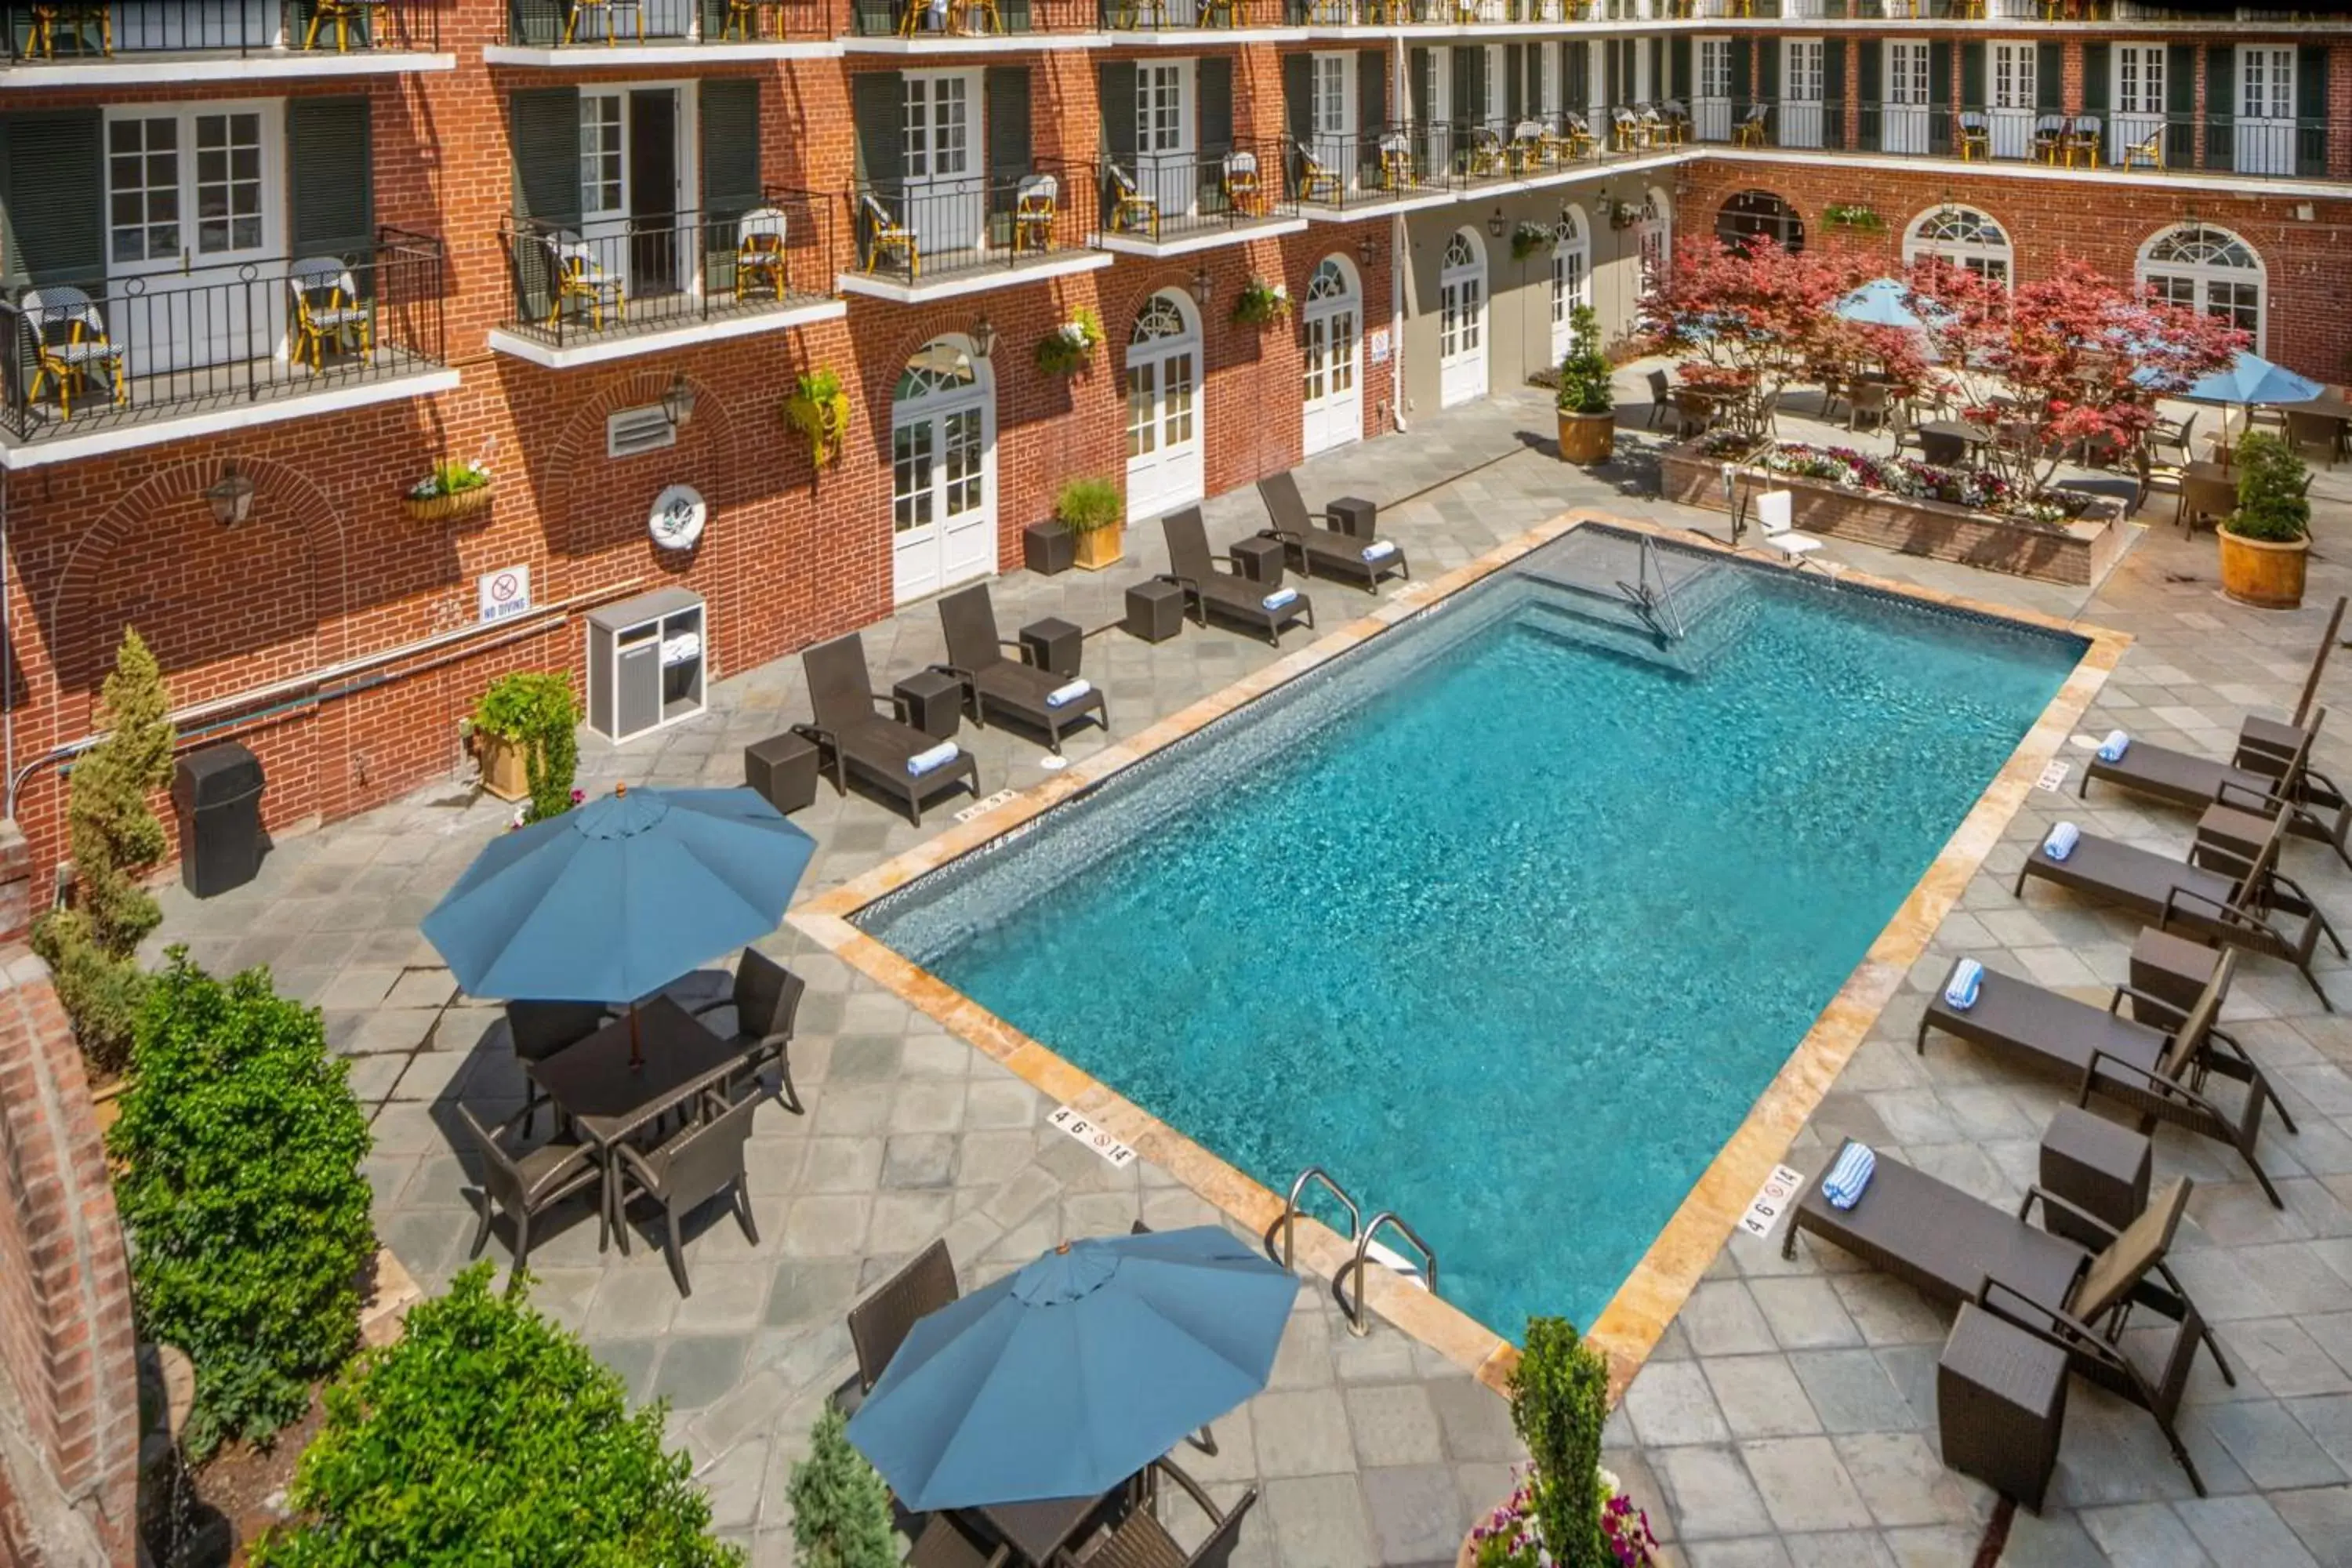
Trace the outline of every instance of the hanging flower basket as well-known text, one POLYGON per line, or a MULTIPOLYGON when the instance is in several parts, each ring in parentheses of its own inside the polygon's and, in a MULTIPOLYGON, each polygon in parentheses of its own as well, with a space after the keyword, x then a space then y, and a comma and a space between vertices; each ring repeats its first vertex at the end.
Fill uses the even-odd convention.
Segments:
POLYGON ((1291 300, 1285 283, 1271 283, 1254 276, 1239 293, 1234 311, 1234 319, 1239 322, 1263 327, 1271 326, 1286 316, 1291 310, 1291 300))
POLYGON ((1063 322, 1036 344, 1035 362, 1041 373, 1059 376, 1071 376, 1086 369, 1095 348, 1102 342, 1103 331, 1099 318, 1090 307, 1080 306, 1063 322))
POLYGON ((850 416, 849 401, 835 371, 823 367, 799 378, 795 394, 785 399, 782 411, 787 421, 811 441, 813 465, 822 467, 838 458, 850 416))
POLYGON ((482 461, 455 462, 444 459, 436 463, 432 474, 411 489, 403 499, 404 507, 413 520, 426 522, 447 522, 467 518, 488 509, 492 494, 491 472, 482 461))

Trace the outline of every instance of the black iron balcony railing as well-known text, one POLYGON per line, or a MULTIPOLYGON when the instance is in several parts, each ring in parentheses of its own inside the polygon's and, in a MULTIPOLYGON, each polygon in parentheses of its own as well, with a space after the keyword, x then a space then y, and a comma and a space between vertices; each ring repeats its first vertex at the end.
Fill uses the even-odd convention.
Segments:
POLYGON ((32 4, 20 0, 5 5, 10 64, 92 63, 173 54, 259 56, 280 52, 429 51, 438 47, 441 6, 434 0, 113 0, 113 4, 32 4))
POLYGON ((2274 120, 2101 110, 2070 115, 1985 106, 1861 103, 1850 113, 1845 100, 1781 100, 1761 106, 1740 100, 1699 100, 1696 107, 1696 140, 1794 151, 1830 150, 1979 162, 2035 163, 2063 168, 2237 174, 2296 180, 2329 177, 2331 142, 2352 137, 2352 124, 2313 118, 2274 120))
POLYGON ((1623 110, 1554 110, 1506 120, 1386 126, 1349 135, 1316 136, 1288 143, 1292 186, 1303 209, 1346 212, 1434 194, 1466 192, 1597 168, 1635 158, 1670 153, 1689 143, 1691 119, 1682 104, 1627 105, 1623 110))
POLYGON ((1296 217, 1299 208, 1295 176, 1300 172, 1286 142, 1270 140, 1181 153, 1142 153, 1103 160, 1097 180, 1103 232, 1157 242, 1222 231, 1240 230, 1268 220, 1296 217))
POLYGON ((867 275, 909 285, 992 271, 1009 272, 1089 247, 1099 228, 1092 195, 1093 171, 1088 165, 1036 160, 1026 174, 857 183, 850 192, 856 268, 867 275))
POLYGON ((200 257, 162 271, 37 284, 0 305, 0 326, 7 344, 3 425, 18 440, 48 438, 339 389, 417 373, 444 364, 444 249, 434 237, 385 227, 373 243, 350 255, 242 259, 207 267, 200 257))
POLYGON ((947 37, 1013 37, 1043 33, 1081 33, 1094 30, 1099 22, 1099 0, 852 0, 852 21, 855 36, 871 37, 900 37, 912 40, 947 37))
POLYGON ((830 199, 807 191, 771 186, 755 207, 713 214, 684 213, 649 219, 619 215, 560 222, 510 216, 500 228, 513 289, 514 311, 507 330, 557 348, 643 335, 710 321, 779 312, 821 303, 833 295, 835 212, 830 199))
POLYGON ((832 10, 826 0, 507 0, 509 43, 537 48, 611 48, 640 44, 670 46, 690 44, 721 46, 784 39, 817 39, 830 35, 832 10))

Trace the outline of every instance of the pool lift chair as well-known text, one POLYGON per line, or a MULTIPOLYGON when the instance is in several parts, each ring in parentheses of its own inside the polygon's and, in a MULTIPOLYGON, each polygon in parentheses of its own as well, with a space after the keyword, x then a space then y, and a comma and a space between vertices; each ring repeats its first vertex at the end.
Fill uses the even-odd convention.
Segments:
MULTIPOLYGON (((1783 489, 1763 490, 1753 495, 1755 518, 1760 531, 1762 545, 1779 554, 1793 569, 1801 569, 1824 544, 1822 539, 1795 531, 1793 524, 1793 492, 1783 489)), ((1735 511, 1734 532, 1738 533, 1740 514, 1735 511)))

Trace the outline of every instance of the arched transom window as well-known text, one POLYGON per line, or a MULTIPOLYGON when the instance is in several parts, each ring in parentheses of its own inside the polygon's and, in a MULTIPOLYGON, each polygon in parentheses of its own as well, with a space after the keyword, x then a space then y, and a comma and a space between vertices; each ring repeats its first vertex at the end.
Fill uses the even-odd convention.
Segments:
POLYGON ((1306 295, 1306 302, 1310 305, 1326 300, 1347 299, 1354 291, 1346 269, 1336 258, 1326 257, 1318 266, 1310 279, 1306 295))
POLYGON ((1130 339, 1131 344, 1145 344, 1160 340, 1184 336, 1188 330, 1183 313, 1174 301, 1163 294, 1155 294, 1144 305, 1137 315, 1130 339))
POLYGON ((1931 254, 2005 286, 2012 282, 2014 254, 2011 238, 1998 222, 1980 210, 1960 206, 1946 206, 1921 214, 1913 223, 1906 240, 1904 258, 1906 264, 1931 254))
POLYGON ((1451 238, 1444 258, 1444 266, 1447 270, 1474 269, 1479 266, 1479 258, 1466 234, 1457 230, 1451 238))
POLYGON ((2142 247, 2138 269, 2139 280, 2159 298, 2172 304, 2220 317, 2252 335, 2258 353, 2263 345, 2266 310, 2266 273, 2259 256, 2243 239, 2230 231, 2201 226, 2180 226, 2158 234, 2142 247))

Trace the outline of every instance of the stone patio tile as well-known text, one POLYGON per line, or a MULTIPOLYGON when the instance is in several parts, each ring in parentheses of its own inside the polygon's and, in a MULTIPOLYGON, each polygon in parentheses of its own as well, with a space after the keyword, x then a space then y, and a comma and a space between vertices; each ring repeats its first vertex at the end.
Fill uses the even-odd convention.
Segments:
POLYGON ((2222 1564, 2262 1563, 2266 1568, 2311 1568, 2315 1561, 2266 1499, 2252 1496, 2183 1500, 2174 1507, 2209 1554, 2222 1564))
POLYGON ((1907 1430, 1916 1425, 1914 1414, 1874 1353, 1866 1349, 1793 1352, 1787 1358, 1823 1428, 1832 1434, 1907 1430))
POLYGON ((1870 1531, 1848 1531, 1789 1537, 1787 1543, 1792 1561, 1808 1568, 1894 1568, 1896 1559, 1879 1534, 1870 1531))
POLYGON ((803 1197, 793 1201, 782 1230, 782 1249, 787 1256, 811 1258, 856 1256, 860 1251, 874 1200, 866 1196, 834 1195, 803 1197))
POLYGON ((1738 1540, 1690 1542, 1683 1544, 1681 1549, 1690 1568, 1794 1568, 1787 1544, 1778 1537, 1767 1536, 1738 1540))
POLYGON ((1823 1429, 1788 1360, 1778 1354, 1706 1357, 1699 1362, 1732 1436, 1744 1438, 1817 1434, 1823 1429))
POLYGON ((649 1398, 654 1365, 662 1346, 658 1339, 646 1337, 613 1340, 588 1340, 587 1346, 595 1358, 620 1377, 633 1404, 642 1403, 649 1398))
POLYGON ((1845 1435, 1834 1440, 1835 1448, 1878 1525, 1888 1529, 1938 1524, 1980 1523, 1993 1504, 1990 1490, 1946 1468, 1928 1436, 1910 1431, 1845 1435))
POLYGON ((1249 1406, 1261 1474, 1270 1477, 1295 1477, 1354 1471, 1355 1457, 1345 1405, 1336 1389, 1321 1389, 1262 1394, 1249 1406))
POLYGON ((1843 1308, 1829 1280, 1818 1278, 1793 1278, 1752 1281, 1749 1288, 1781 1348, 1790 1351, 1837 1347, 1862 1343, 1861 1335, 1843 1308))
POLYGON ((2226 1351, 2238 1366, 2242 1379, 2250 1373, 2262 1386, 2282 1398, 2352 1391, 2352 1374, 2316 1343, 2299 1322, 2280 1317, 2221 1325, 2217 1331, 2226 1351))
POLYGON ((1947 1526, 1925 1526, 1886 1531, 1882 1535, 1900 1568, 1970 1568, 1976 1561, 1981 1535, 1977 1530, 1947 1526))
POLYGON ((652 1395, 668 1399, 676 1411, 696 1411, 713 1404, 737 1384, 744 1364, 748 1344, 741 1335, 688 1336, 671 1332, 663 1342, 663 1352, 652 1383, 652 1395))
POLYGON ((1677 1320, 1694 1352, 1702 1356, 1738 1354, 1770 1351, 1776 1348, 1770 1331, 1744 1282, 1737 1279, 1702 1281, 1692 1292, 1677 1320))
POLYGON ((2054 1511, 2040 1515, 2021 1508, 2012 1516, 2008 1542, 2001 1558, 2004 1568, 2109 1568, 2109 1561, 2074 1515, 2054 1511))
POLYGON ((591 1302, 583 1330, 592 1338, 617 1338, 665 1334, 679 1304, 676 1284, 657 1260, 652 1268, 609 1270, 591 1302))
POLYGON ((1788 1534, 1870 1528, 1872 1514, 1829 1438, 1816 1436, 1766 1439, 1740 1443, 1738 1448, 1776 1527, 1788 1534))
POLYGON ((1439 1417, 1448 1456, 1455 1461, 1525 1464, 1528 1456, 1512 1425, 1507 1404, 1489 1389, 1465 1377, 1456 1376, 1433 1381, 1427 1386, 1431 1401, 1439 1417))
POLYGON ((887 1151, 886 1141, 876 1137, 840 1137, 821 1136, 806 1139, 796 1190, 808 1194, 866 1194, 874 1192, 881 1180, 887 1151))
POLYGON ((1755 1536, 1773 1531, 1775 1524, 1738 1455, 1727 1446, 1690 1446, 1655 1449, 1650 1457, 1676 1521, 1677 1539, 1686 1547, 1709 1539, 1755 1536))
POLYGON ((1416 1383, 1381 1385, 1347 1385, 1343 1390, 1343 1401, 1358 1461, 1368 1469, 1440 1465, 1444 1457, 1441 1428, 1426 1390, 1416 1383))
POLYGON ((1378 1560, 1357 1478, 1353 1474, 1272 1479, 1265 1483, 1264 1506, 1272 1521, 1282 1568, 1365 1568, 1378 1560))
POLYGON ((1716 1405, 1703 1367, 1696 1362, 1653 1363, 1643 1368, 1626 1391, 1623 1405, 1643 1447, 1723 1443, 1730 1435, 1728 1426, 1716 1405))
MULTIPOLYGON (((2200 1407, 2195 1414, 2200 1421, 2226 1448, 2254 1486, 2265 1491, 2340 1484, 2347 1479, 2347 1473, 2286 1405, 2273 1400, 2242 1400, 2200 1407)), ((2352 1396, 2333 1396, 2352 1403, 2352 1396)))
POLYGON ((2275 1510, 2323 1568, 2352 1568, 2352 1487, 2336 1487, 2276 1494, 2270 1499, 2275 1510))
POLYGON ((1466 1529, 1453 1472, 1441 1463, 1403 1468, 1366 1468, 1360 1479, 1379 1554, 1376 1560, 1382 1564, 1416 1564, 1451 1561, 1447 1554, 1458 1549, 1466 1529))

